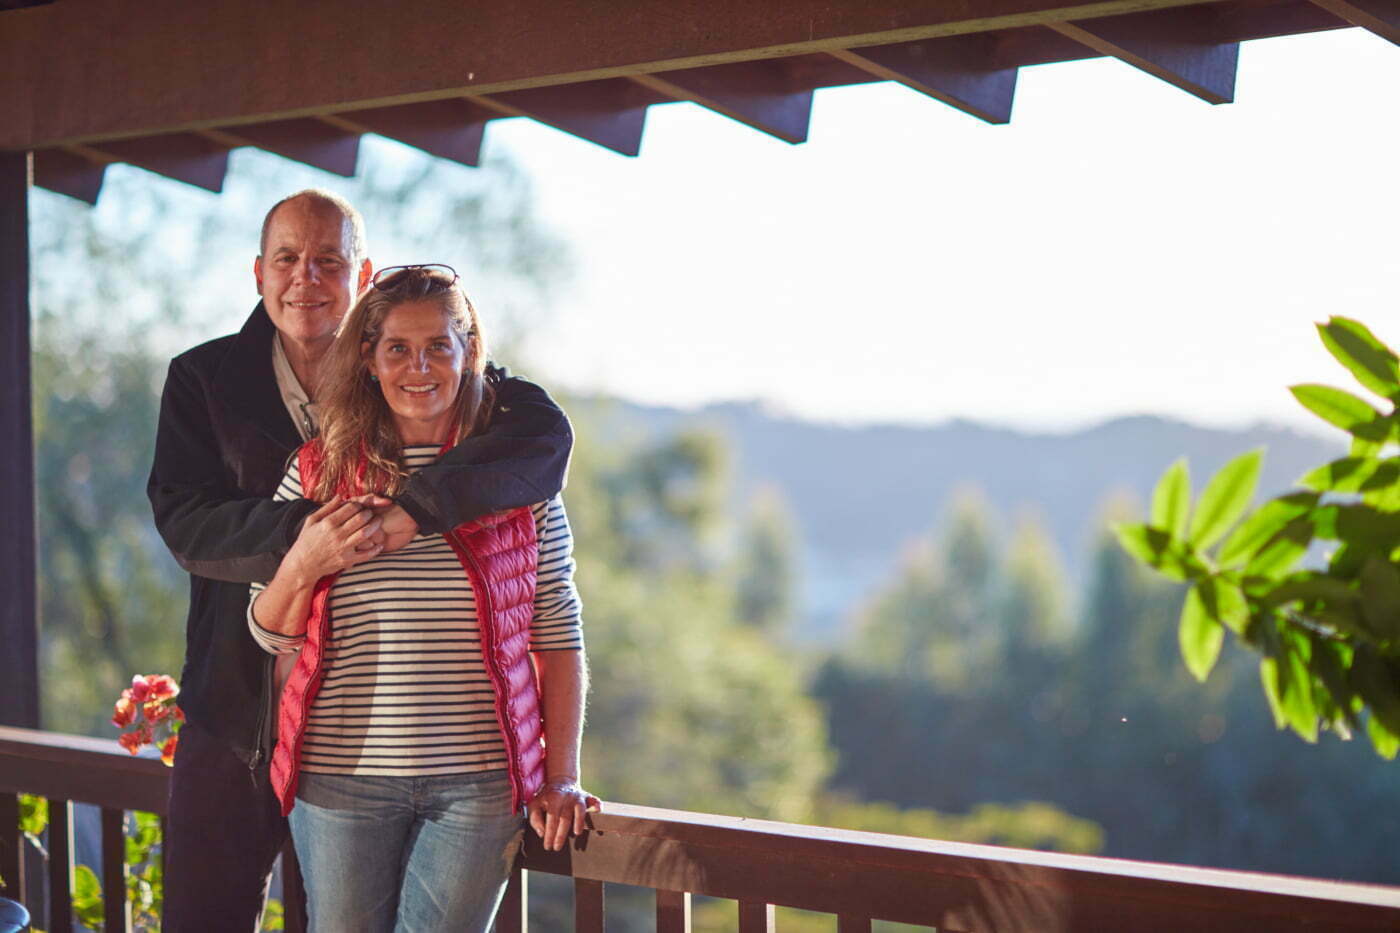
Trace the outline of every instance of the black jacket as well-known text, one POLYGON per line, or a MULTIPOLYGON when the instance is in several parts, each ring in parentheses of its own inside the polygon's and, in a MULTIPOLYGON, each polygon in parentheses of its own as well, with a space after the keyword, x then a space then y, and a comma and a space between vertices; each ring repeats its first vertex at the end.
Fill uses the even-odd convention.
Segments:
MULTIPOLYGON (((306 502, 274 503, 271 498, 301 440, 281 398, 272 366, 273 325, 260 302, 240 332, 198 346, 172 360, 162 398, 154 461, 147 488, 157 528, 179 564, 191 574, 186 657, 182 674, 180 705, 190 720, 223 740, 252 767, 267 758, 273 658, 258 647, 247 630, 248 583, 269 580, 314 504, 306 502)), ((490 430, 466 439, 437 463, 414 474, 399 501, 426 532, 441 531, 488 512, 546 501, 562 488, 573 436, 567 418, 541 388, 493 369, 497 395, 490 430)))

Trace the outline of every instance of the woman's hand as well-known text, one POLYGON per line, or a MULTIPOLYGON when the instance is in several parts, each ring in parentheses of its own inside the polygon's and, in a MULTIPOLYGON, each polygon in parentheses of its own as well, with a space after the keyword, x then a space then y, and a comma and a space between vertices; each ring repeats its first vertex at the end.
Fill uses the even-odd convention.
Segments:
POLYGON ((372 495, 353 499, 333 499, 320 507, 306 519, 294 544, 284 559, 284 565, 289 565, 301 585, 309 585, 323 577, 343 570, 376 556, 382 549, 381 520, 369 505, 372 495))
POLYGON ((556 851, 563 849, 570 834, 582 835, 586 829, 585 813, 589 811, 601 811, 601 803, 598 798, 585 792, 573 778, 547 780, 528 805, 529 823, 540 837, 546 849, 556 851))

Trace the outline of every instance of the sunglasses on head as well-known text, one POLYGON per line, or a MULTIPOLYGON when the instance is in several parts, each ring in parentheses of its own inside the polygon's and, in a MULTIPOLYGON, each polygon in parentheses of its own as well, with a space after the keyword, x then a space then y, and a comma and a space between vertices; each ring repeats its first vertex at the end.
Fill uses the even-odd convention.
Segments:
POLYGON ((376 272, 370 282, 370 287, 380 290, 389 290, 399 285, 406 276, 415 270, 422 270, 450 277, 450 281, 444 284, 446 288, 457 283, 460 277, 452 267, 445 264, 432 263, 428 264, 402 265, 386 267, 376 272))

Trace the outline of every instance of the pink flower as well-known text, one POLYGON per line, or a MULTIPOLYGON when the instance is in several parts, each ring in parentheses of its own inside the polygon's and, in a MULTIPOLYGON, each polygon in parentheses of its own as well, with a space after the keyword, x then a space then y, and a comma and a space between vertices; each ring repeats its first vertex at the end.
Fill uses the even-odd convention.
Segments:
POLYGON ((143 722, 136 728, 132 734, 136 736, 140 746, 144 746, 153 742, 153 729, 150 723, 143 722))
POLYGON ((153 724, 158 723, 167 717, 170 713, 170 706, 160 700, 151 699, 141 706, 146 719, 153 724))
POLYGON ((115 727, 124 728, 134 722, 137 715, 137 706, 125 690, 114 706, 114 713, 111 720, 115 727))
POLYGON ((161 700, 173 698, 179 694, 179 687, 175 680, 168 675, 160 674, 146 675, 146 682, 150 691, 151 698, 161 700))
POLYGON ((135 675, 132 679, 130 691, 133 700, 139 703, 143 703, 150 698, 150 686, 143 675, 135 675))
POLYGON ((178 744, 178 736, 172 734, 165 742, 161 748, 161 760, 167 766, 173 766, 173 762, 178 744))
POLYGON ((172 707, 173 711, 173 718, 180 723, 185 723, 185 715, 180 707, 177 705, 172 707))
POLYGON ((122 733, 118 738, 118 743, 132 755, 136 755, 143 743, 137 733, 132 732, 122 733))

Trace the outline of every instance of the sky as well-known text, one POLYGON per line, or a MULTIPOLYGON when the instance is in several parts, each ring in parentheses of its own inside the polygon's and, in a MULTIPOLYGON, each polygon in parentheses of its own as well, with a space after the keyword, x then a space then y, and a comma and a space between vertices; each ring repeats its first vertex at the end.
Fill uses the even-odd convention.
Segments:
MULTIPOLYGON (((889 82, 817 91, 808 142, 795 147, 689 103, 651 106, 639 158, 628 158, 527 119, 490 122, 483 151, 510 156, 529 173, 540 218, 568 243, 574 275, 512 362, 548 386, 685 408, 741 399, 798 417, 846 423, 933 423, 962 418, 1039 431, 1068 431, 1120 415, 1157 414, 1228 428, 1264 421, 1327 433, 1285 390, 1298 382, 1348 383, 1349 377, 1323 350, 1312 324, 1334 314, 1357 318, 1400 348, 1400 49, 1360 29, 1244 43, 1233 104, 1212 106, 1113 58, 1021 68, 1011 124, 995 127, 889 82)), ((216 196, 120 166, 109 172, 108 189, 132 172, 178 199, 217 199, 222 209, 257 216, 281 194, 310 184, 344 189, 345 180, 269 156, 238 151, 233 158, 267 159, 282 188, 273 193, 238 183, 216 196)), ((229 295, 251 299, 250 253, 217 258, 214 285, 198 286, 221 330, 247 313, 241 299, 230 318, 229 295)), ((406 146, 371 138, 368 158, 408 159, 406 146)), ((98 215, 123 224, 130 205, 104 193, 98 215)), ((372 235, 375 257, 381 264, 414 261, 372 235)), ((191 241, 186 262, 200 279, 210 259, 191 241)))
POLYGON ((959 417, 1040 430, 1065 430, 1123 414, 1156 413, 1226 427, 1264 420, 1307 428, 1315 423, 1285 391, 1290 383, 1349 379, 1322 349, 1312 323, 1333 314, 1355 317, 1400 346, 1400 228, 1400 50, 1368 32, 1352 29, 1243 44, 1234 104, 1212 106, 1113 59, 1022 68, 1010 125, 991 126, 891 82, 816 92, 809 142, 792 146, 687 103, 651 107, 640 157, 627 158, 527 120, 493 121, 485 144, 512 152, 533 176, 540 210, 574 248, 579 274, 530 354, 532 366, 570 388, 683 407, 730 399, 756 399, 779 411, 824 420, 931 423, 959 417))

